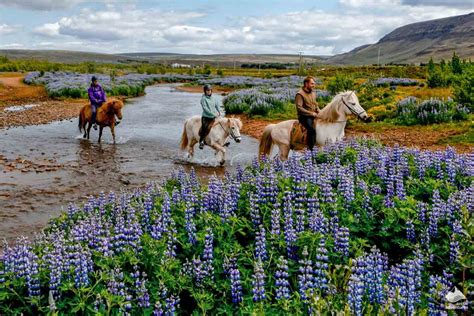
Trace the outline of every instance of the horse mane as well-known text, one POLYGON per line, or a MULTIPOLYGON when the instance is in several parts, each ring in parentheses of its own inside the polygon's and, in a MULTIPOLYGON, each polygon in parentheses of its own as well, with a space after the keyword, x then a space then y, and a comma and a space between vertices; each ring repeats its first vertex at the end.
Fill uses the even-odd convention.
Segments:
POLYGON ((123 107, 123 103, 121 100, 115 99, 111 99, 107 101, 103 105, 105 108, 106 113, 111 114, 112 114, 119 110, 123 107))
POLYGON ((341 100, 342 96, 343 96, 352 92, 353 91, 345 91, 337 94, 329 104, 328 104, 319 112, 318 119, 319 120, 323 122, 332 123, 337 121, 340 115, 339 110, 339 104, 338 104, 341 100))

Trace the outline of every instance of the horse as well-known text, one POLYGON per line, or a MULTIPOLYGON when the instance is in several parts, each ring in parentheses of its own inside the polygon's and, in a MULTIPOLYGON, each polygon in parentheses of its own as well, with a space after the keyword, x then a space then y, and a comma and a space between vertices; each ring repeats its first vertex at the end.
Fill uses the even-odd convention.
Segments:
MULTIPOLYGON (((215 150, 215 155, 222 154, 219 162, 221 166, 225 163, 225 156, 226 150, 224 145, 229 135, 236 143, 240 143, 241 139, 240 130, 243 125, 239 118, 229 118, 219 117, 216 118, 208 135, 205 139, 205 143, 215 150)), ((194 155, 194 147, 199 141, 199 132, 201 125, 201 117, 197 115, 190 118, 185 121, 180 144, 181 150, 187 150, 188 154, 188 158, 192 159, 194 155)))
MULTIPOLYGON (((371 120, 367 113, 362 107, 354 91, 345 91, 336 95, 331 102, 322 109, 315 120, 316 140, 316 145, 323 145, 336 142, 343 139, 345 126, 347 121, 347 115, 352 114, 364 121, 369 121, 371 120)), ((270 155, 274 143, 279 147, 279 156, 282 161, 287 160, 290 149, 297 150, 301 150, 307 147, 306 142, 302 141, 301 137, 294 137, 295 131, 299 127, 304 129, 297 120, 288 120, 275 124, 270 124, 265 127, 259 143, 259 157, 270 155)), ((305 133, 299 133, 301 136, 305 133)))
MULTIPOLYGON (((96 121, 99 126, 99 137, 98 142, 101 143, 101 139, 102 133, 104 127, 109 126, 113 137, 113 142, 115 145, 115 115, 120 121, 122 118, 122 114, 121 110, 123 106, 123 101, 116 99, 111 99, 103 103, 97 110, 96 121)), ((90 139, 90 132, 92 125, 91 121, 92 115, 92 108, 90 104, 86 104, 80 111, 79 117, 79 121, 78 126, 80 131, 84 130, 83 138, 90 139), (86 123, 90 123, 89 124, 86 130, 86 123)))

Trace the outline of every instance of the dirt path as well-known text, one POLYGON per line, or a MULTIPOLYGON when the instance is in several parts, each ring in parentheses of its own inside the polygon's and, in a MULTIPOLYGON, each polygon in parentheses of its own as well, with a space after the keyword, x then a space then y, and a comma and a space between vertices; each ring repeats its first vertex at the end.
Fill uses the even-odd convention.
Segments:
MULTIPOLYGON (((447 145, 440 144, 441 140, 450 136, 462 134, 459 129, 451 128, 444 128, 438 131, 431 126, 422 126, 410 127, 402 126, 393 128, 388 126, 381 127, 368 124, 354 124, 346 127, 346 138, 361 137, 371 138, 380 140, 383 144, 391 146, 397 144, 408 147, 417 147, 421 149, 438 150, 442 150, 446 149, 447 145)), ((252 119, 245 115, 237 115, 242 121, 244 126, 242 132, 258 139, 261 137, 264 127, 272 123, 277 123, 280 121, 272 121, 257 119, 252 119)), ((453 144, 452 146, 459 152, 472 152, 473 146, 468 144, 453 144)))

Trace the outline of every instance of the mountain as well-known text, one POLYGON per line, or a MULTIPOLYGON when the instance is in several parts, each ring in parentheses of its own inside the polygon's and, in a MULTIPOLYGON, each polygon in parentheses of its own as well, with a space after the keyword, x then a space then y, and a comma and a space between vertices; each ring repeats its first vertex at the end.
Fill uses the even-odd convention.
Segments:
POLYGON ((432 56, 435 61, 442 59, 452 58, 453 51, 462 58, 470 58, 474 57, 474 13, 469 14, 415 23, 400 27, 386 35, 374 44, 364 45, 356 48, 346 53, 336 55, 328 59, 327 62, 333 64, 377 64, 379 59, 379 64, 396 63, 414 63, 427 62, 432 56))

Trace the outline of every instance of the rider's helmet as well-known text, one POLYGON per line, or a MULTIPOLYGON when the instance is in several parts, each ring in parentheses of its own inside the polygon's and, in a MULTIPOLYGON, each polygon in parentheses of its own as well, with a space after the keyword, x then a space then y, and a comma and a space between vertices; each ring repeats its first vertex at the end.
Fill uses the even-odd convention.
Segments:
POLYGON ((204 93, 205 92, 211 90, 212 90, 212 86, 209 84, 205 84, 203 88, 204 93))

